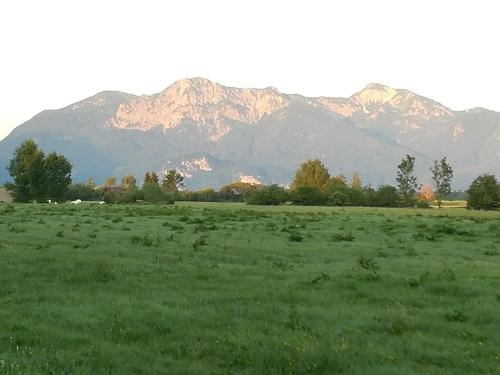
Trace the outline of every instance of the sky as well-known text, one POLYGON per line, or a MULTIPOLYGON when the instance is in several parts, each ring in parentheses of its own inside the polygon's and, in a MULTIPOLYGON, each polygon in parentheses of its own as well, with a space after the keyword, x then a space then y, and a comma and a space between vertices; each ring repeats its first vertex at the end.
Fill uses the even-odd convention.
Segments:
POLYGON ((306 0, 302 1, 268 0, 184 0, 180 1, 128 0, 2 0, 0 4, 0 140, 14 128, 43 110, 60 108, 105 90, 117 90, 135 94, 152 94, 160 91, 181 78, 204 77, 227 86, 262 88, 272 86, 286 93, 298 93, 308 96, 347 97, 373 81, 397 88, 405 88, 438 101, 456 111, 480 106, 500 112, 500 50, 498 45, 500 2, 493 0, 458 1, 446 0, 377 0, 306 0))

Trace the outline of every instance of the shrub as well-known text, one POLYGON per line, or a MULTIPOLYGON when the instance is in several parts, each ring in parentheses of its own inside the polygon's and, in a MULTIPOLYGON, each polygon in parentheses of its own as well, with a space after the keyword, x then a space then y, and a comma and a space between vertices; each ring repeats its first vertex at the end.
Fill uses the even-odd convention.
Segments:
POLYGON ((91 186, 84 184, 78 183, 80 184, 73 184, 68 187, 67 199, 72 200, 80 199, 86 201, 94 201, 101 200, 102 191, 96 190, 91 186))
POLYGON ((331 193, 330 193, 327 198, 327 204, 331 206, 345 206, 348 201, 348 197, 344 192, 340 191, 335 191, 331 193))
POLYGON ((102 197, 102 200, 106 203, 108 204, 115 203, 117 202, 119 198, 118 194, 111 191, 106 191, 102 197))
POLYGON ((427 201, 418 199, 417 201, 416 199, 416 207, 419 208, 430 208, 430 203, 427 201))
POLYGON ((277 185, 273 185, 269 186, 264 186, 257 189, 249 195, 247 200, 247 204, 262 205, 278 205, 285 202, 288 197, 288 195, 284 188, 280 187, 277 185))
POLYGON ((118 202, 123 203, 133 203, 144 199, 144 196, 142 191, 136 188, 129 188, 120 194, 118 198, 118 202))
POLYGON ((300 186, 293 191, 291 195, 291 199, 295 204, 304 205, 321 205, 325 204, 326 200, 326 195, 319 190, 319 188, 311 186, 300 186))
POLYGON ((152 202, 156 203, 161 202, 165 202, 171 204, 175 202, 174 194, 166 191, 162 189, 159 185, 153 184, 145 184, 142 189, 143 199, 147 202, 152 202))
POLYGON ((400 202, 399 196, 395 187, 388 185, 383 185, 378 188, 374 195, 374 200, 373 205, 379 207, 395 207, 399 206, 399 200, 400 202))

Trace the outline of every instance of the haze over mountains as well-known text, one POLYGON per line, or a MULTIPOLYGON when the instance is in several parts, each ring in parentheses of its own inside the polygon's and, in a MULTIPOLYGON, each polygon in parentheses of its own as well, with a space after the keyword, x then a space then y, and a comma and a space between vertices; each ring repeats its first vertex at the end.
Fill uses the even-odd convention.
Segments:
POLYGON ((478 108, 465 111, 453 111, 439 103, 406 90, 392 88, 379 84, 371 84, 348 98, 308 97, 280 93, 276 88, 248 89, 226 87, 203 78, 179 80, 158 94, 137 96, 121 92, 107 91, 61 109, 44 111, 18 127, 0 143, 0 182, 9 179, 5 168, 15 147, 28 138, 34 138, 45 151, 56 151, 65 154, 73 164, 73 180, 82 182, 92 175, 99 183, 112 174, 118 177, 133 173, 140 181, 147 170, 154 170, 161 174, 164 170, 176 168, 186 175, 186 185, 190 188, 215 187, 237 180, 253 182, 288 184, 299 164, 309 158, 320 158, 333 174, 342 173, 348 177, 355 171, 360 173, 365 184, 393 183, 397 165, 406 153, 417 157, 417 171, 422 182, 431 182, 428 168, 434 160, 446 155, 455 170, 454 188, 464 188, 478 175, 486 172, 500 174, 500 113, 478 108))

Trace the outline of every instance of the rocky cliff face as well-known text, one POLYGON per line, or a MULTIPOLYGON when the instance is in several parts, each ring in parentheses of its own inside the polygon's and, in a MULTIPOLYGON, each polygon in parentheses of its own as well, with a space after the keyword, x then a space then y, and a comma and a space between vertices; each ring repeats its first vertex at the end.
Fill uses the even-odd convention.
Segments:
POLYGON ((288 100, 275 89, 271 88, 261 89, 249 89, 229 88, 202 78, 179 80, 159 94, 148 96, 142 96, 129 102, 120 105, 116 114, 109 122, 111 126, 121 129, 134 129, 147 131, 155 127, 166 129, 178 127, 182 122, 187 120, 196 123, 213 141, 217 141, 230 131, 229 122, 237 122, 245 124, 252 124, 288 105, 288 100))
POLYGON ((429 181, 428 165, 435 159, 446 155, 456 170, 455 188, 463 188, 480 172, 500 173, 500 114, 483 109, 455 112, 439 103, 406 90, 392 88, 379 84, 371 84, 348 98, 308 97, 284 94, 273 88, 249 89, 227 87, 203 78, 179 80, 161 92, 150 96, 136 96, 118 92, 105 92, 58 110, 44 111, 14 130, 0 145, 0 180, 7 179, 5 167, 14 148, 28 137, 36 139, 42 148, 65 153, 73 162, 75 180, 85 180, 89 175, 101 180, 110 175, 134 174, 140 179, 146 170, 155 170, 159 173, 170 168, 177 168, 187 176, 187 185, 193 188, 211 186, 242 180, 288 184, 297 166, 306 159, 319 157, 336 173, 350 174, 358 170, 365 182, 374 185, 393 182, 397 163, 407 153, 415 155, 420 176, 423 182, 429 181))

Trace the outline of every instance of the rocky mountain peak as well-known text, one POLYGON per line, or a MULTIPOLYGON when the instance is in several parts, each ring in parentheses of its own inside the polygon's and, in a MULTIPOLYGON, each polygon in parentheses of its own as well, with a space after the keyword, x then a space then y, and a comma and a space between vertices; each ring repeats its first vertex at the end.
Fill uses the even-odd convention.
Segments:
POLYGON ((219 139, 229 131, 229 123, 233 121, 246 124, 251 124, 257 122, 263 117, 287 106, 289 101, 275 89, 271 88, 261 89, 243 89, 226 87, 204 78, 181 79, 160 93, 150 96, 142 96, 121 105, 113 119, 109 121, 110 126, 126 129, 136 129, 145 131, 157 126, 161 126, 166 129, 176 127, 184 120, 190 120, 196 123, 213 140, 219 139))
POLYGON ((398 112, 404 117, 417 117, 427 120, 442 116, 453 117, 452 111, 439 103, 414 93, 405 89, 397 89, 378 83, 370 83, 362 90, 350 97, 351 100, 360 106, 361 110, 372 117, 379 113, 390 112, 398 112))
POLYGON ((351 97, 353 100, 363 106, 366 106, 372 104, 382 104, 389 103, 400 93, 396 89, 377 83, 370 83, 362 90, 351 97))

